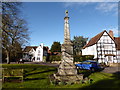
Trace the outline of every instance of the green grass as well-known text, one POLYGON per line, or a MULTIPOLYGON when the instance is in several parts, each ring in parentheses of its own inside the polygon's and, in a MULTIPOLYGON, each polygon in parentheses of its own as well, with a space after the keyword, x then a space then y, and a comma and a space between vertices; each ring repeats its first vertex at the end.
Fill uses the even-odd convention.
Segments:
POLYGON ((8 82, 6 82, 2 84, 3 88, 41 88, 45 87, 43 88, 48 88, 50 84, 49 81, 49 75, 50 75, 56 71, 56 68, 55 67, 45 66, 39 65, 25 64, 8 64, 10 65, 5 64, 1 67, 6 68, 15 68, 13 69, 18 68, 16 69, 21 68, 25 69, 24 70, 24 81, 20 83, 8 82))
POLYGON ((5 68, 23 68, 24 70, 24 81, 20 83, 10 82, 6 82, 2 84, 2 87, 5 88, 96 88, 94 87, 99 88, 106 88, 104 87, 109 88, 118 88, 119 83, 120 85, 120 80, 118 76, 119 75, 113 74, 111 74, 99 72, 92 73, 92 74, 88 71, 80 71, 80 73, 84 73, 85 76, 88 77, 93 80, 92 84, 88 83, 79 84, 67 85, 51 85, 49 81, 49 75, 50 75, 56 72, 58 70, 54 67, 46 66, 39 65, 27 64, 3 64, 2 67, 5 68))

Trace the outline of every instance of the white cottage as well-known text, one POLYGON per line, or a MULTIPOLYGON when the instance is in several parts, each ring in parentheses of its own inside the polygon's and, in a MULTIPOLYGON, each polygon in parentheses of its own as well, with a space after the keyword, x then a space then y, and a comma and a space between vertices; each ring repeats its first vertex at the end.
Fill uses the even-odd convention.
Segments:
POLYGON ((109 33, 105 30, 104 31, 95 36, 96 37, 91 38, 89 42, 83 47, 82 51, 82 55, 94 55, 94 59, 97 59, 99 63, 104 63, 108 64, 112 63, 116 63, 120 62, 120 37, 114 37, 113 35, 113 31, 110 30, 109 33))
POLYGON ((24 52, 23 55, 23 60, 37 62, 44 62, 45 60, 44 61, 43 56, 47 56, 47 55, 49 48, 44 46, 43 45, 42 43, 41 45, 37 46, 26 46, 23 52, 24 52))

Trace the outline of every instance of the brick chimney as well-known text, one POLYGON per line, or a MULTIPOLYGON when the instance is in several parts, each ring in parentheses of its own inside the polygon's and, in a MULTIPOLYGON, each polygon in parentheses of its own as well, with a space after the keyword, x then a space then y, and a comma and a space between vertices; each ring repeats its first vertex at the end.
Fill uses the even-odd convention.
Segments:
POLYGON ((112 30, 109 30, 109 34, 113 39, 114 37, 114 35, 112 30))

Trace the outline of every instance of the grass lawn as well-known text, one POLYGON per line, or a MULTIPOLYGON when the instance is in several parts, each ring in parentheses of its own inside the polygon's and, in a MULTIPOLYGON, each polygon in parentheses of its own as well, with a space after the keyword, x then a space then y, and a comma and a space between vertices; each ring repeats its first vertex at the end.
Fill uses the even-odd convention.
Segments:
POLYGON ((23 68, 24 70, 24 81, 19 83, 11 82, 6 82, 2 84, 2 88, 116 88, 120 87, 118 85, 120 84, 120 80, 118 75, 116 74, 109 74, 100 72, 96 72, 91 74, 85 71, 84 74, 89 77, 89 78, 93 80, 93 81, 90 85, 90 83, 77 84, 69 85, 51 85, 49 81, 49 75, 50 75, 56 72, 58 70, 54 67, 46 66, 39 65, 27 64, 3 64, 2 67, 5 68, 23 68))

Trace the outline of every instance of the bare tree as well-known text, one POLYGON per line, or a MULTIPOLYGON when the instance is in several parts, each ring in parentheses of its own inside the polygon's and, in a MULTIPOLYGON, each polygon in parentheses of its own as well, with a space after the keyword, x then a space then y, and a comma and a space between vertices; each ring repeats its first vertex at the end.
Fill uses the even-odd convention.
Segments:
POLYGON ((29 38, 29 35, 26 21, 20 16, 20 6, 23 4, 19 2, 6 2, 2 3, 2 49, 3 47, 6 53, 7 59, 6 57, 8 65, 10 63, 10 59, 12 56, 17 57, 17 54, 21 52, 22 52, 22 46, 25 45, 25 44, 29 38))

